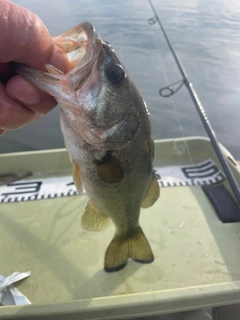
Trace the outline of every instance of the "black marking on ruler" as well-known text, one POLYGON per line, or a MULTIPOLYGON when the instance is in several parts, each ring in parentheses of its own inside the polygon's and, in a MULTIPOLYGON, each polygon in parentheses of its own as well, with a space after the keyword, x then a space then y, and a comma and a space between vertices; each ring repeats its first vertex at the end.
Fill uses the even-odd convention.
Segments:
POLYGON ((68 186, 74 185, 74 182, 69 182, 71 183, 65 184, 68 186))
POLYGON ((30 182, 12 183, 7 185, 7 187, 16 187, 15 190, 4 193, 1 194, 7 196, 17 194, 23 194, 34 193, 39 191, 42 184, 42 181, 32 181, 30 182))
POLYGON ((205 163, 200 165, 196 165, 182 168, 181 169, 183 173, 188 179, 199 178, 205 178, 210 177, 214 174, 218 173, 219 171, 215 164, 210 161, 208 161, 205 163))
POLYGON ((161 175, 157 172, 157 169, 154 169, 155 177, 156 175, 157 180, 160 180, 161 179, 161 175))
POLYGON ((201 169, 205 170, 206 167, 210 165, 210 167, 214 164, 209 160, 203 163, 199 164, 197 164, 190 167, 193 169, 202 171, 201 170, 201 169))

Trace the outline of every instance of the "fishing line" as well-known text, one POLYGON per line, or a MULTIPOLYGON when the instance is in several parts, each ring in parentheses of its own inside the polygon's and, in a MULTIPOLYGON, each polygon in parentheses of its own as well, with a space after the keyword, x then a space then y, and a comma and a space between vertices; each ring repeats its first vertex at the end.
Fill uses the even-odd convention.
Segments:
MULTIPOLYGON (((193 159, 191 155, 191 152, 188 145, 181 122, 177 112, 177 108, 174 100, 172 96, 174 93, 173 94, 165 95, 159 94, 164 97, 169 97, 176 120, 178 124, 179 129, 182 137, 183 137, 184 144, 189 158, 190 162, 195 173, 196 173, 196 171, 193 159)), ((165 83, 169 83, 167 76, 166 70, 164 66, 162 57, 161 57, 163 73, 162 72, 164 79, 165 83)), ((173 91, 169 87, 177 83, 179 83, 179 81, 173 84, 162 88, 160 91, 168 89, 176 93, 176 89, 175 91, 173 91)), ((175 144, 174 143, 174 148, 176 148, 175 144)), ((181 88, 180 85, 178 90, 181 88)), ((183 81, 181 80, 180 80, 181 82, 183 81)))
MULTIPOLYGON (((187 142, 186 139, 183 128, 181 124, 181 121, 179 117, 177 112, 177 108, 174 100, 172 96, 181 89, 184 84, 184 80, 182 79, 180 80, 175 82, 171 84, 161 88, 159 91, 160 96, 170 98, 171 105, 180 131, 181 136, 182 136, 186 151, 190 161, 190 163, 197 177, 197 173, 196 171, 194 162, 187 142), (176 89, 173 88, 177 85, 176 89)), ((160 58, 161 63, 162 73, 164 80, 165 84, 169 83, 165 66, 164 65, 162 55, 160 54, 161 60, 160 58)), ((154 25, 157 21, 156 19, 152 18, 151 17, 148 21, 149 25, 154 25)), ((176 147, 174 143, 174 147, 176 151, 177 153, 178 151, 176 147)))

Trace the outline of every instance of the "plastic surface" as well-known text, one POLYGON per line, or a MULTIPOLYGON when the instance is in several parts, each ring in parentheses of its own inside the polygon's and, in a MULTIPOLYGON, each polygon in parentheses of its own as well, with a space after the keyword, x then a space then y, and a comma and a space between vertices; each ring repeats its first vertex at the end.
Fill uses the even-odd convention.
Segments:
MULTIPOLYGON (((147 266, 132 261, 120 272, 108 274, 103 271, 103 260, 105 251, 114 233, 113 225, 101 232, 89 232, 82 229, 80 223, 81 213, 87 201, 87 196, 81 196, 16 203, 2 204, 0 211, 0 230, 1 274, 7 275, 16 270, 20 271, 31 270, 31 276, 17 286, 29 299, 34 304, 26 306, 0 307, 0 319, 25 319, 38 315, 42 319, 96 319, 103 318, 108 319, 143 316, 189 310, 218 305, 240 303, 240 223, 223 224, 218 218, 211 204, 200 187, 193 187, 180 187, 162 188, 160 198, 154 206, 141 212, 140 223, 150 243, 155 255, 155 261, 147 266)), ((32 169, 34 176, 60 176, 71 172, 71 165, 65 150, 47 151, 0 155, 0 173, 23 173, 32 169)), ((190 163, 185 142, 181 139, 170 139, 156 142, 155 163, 156 167, 190 163)), ((186 140, 194 162, 202 161, 210 157, 219 165, 208 139, 195 137, 186 140)), ((228 160, 236 179, 240 184, 240 171, 229 153, 224 148, 224 153, 228 160)))

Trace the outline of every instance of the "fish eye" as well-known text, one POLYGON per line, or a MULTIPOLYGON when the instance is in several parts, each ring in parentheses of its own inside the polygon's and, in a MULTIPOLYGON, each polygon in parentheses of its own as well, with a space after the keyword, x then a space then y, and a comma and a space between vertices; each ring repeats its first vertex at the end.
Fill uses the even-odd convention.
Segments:
POLYGON ((114 85, 118 85, 122 84, 125 78, 125 73, 121 65, 117 64, 112 64, 107 70, 107 75, 110 82, 114 85))

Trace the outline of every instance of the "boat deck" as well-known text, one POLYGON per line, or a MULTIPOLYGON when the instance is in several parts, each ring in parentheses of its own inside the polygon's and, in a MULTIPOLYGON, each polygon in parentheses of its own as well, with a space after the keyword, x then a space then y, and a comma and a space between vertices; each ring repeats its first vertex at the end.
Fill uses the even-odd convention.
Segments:
MULTIPOLYGON (((51 316, 59 316, 55 319, 78 319, 80 314, 84 319, 128 317, 146 316, 236 303, 240 303, 240 223, 222 223, 218 218, 213 207, 200 186, 185 186, 181 187, 162 187, 160 198, 155 205, 141 212, 140 223, 151 245, 155 258, 153 264, 143 265, 132 261, 120 272, 110 274, 103 271, 104 253, 115 231, 112 223, 106 230, 99 232, 89 232, 82 229, 80 224, 81 214, 88 199, 86 195, 1 204, 0 217, 0 233, 2 241, 0 242, 1 264, 0 274, 6 276, 15 271, 31 271, 31 276, 17 285, 18 289, 31 301, 33 305, 0 307, 1 320, 8 317, 12 319, 32 317, 38 314, 44 319, 51 316)), ((70 163, 65 149, 42 152, 23 153, 16 155, 0 155, 1 173, 12 172, 23 173, 30 170, 35 173, 29 180, 70 174, 70 163)), ((178 164, 184 165, 190 162, 186 154, 186 144, 181 139, 157 141, 155 167, 178 164)), ((210 157, 220 167, 207 138, 189 139, 187 143, 194 161, 204 161, 210 157)), ((240 171, 232 158, 229 163, 239 183, 240 171)), ((224 151, 227 158, 231 156, 224 151)))

